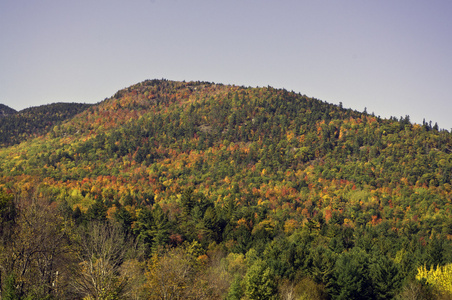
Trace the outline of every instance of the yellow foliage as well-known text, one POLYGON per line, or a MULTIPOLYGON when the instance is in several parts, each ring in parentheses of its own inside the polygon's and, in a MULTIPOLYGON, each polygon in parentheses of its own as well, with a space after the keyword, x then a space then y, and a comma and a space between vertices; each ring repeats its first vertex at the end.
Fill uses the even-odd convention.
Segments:
POLYGON ((275 226, 272 220, 270 220, 266 219, 262 221, 255 226, 252 231, 253 234, 257 232, 258 230, 262 230, 262 229, 267 232, 269 232, 273 230, 275 226))
POLYGON ((288 234, 292 234, 296 229, 300 227, 297 221, 293 219, 290 219, 286 221, 284 225, 284 232, 288 234))
POLYGON ((353 221, 347 218, 344 219, 344 224, 345 226, 354 227, 353 221))
POLYGON ((248 227, 248 225, 246 219, 242 218, 238 220, 237 223, 237 227, 239 227, 243 225, 244 226, 248 227))
POLYGON ((427 270, 425 265, 418 268, 416 278, 418 280, 424 279, 430 284, 436 288, 444 292, 452 293, 452 264, 448 264, 444 266, 438 266, 435 270, 432 265, 431 270, 427 270))
POLYGON ((244 273, 246 270, 246 264, 245 257, 243 254, 229 253, 227 257, 226 256, 227 268, 231 273, 244 273))
POLYGON ((106 215, 107 219, 108 219, 112 221, 114 220, 115 213, 117 212, 117 207, 114 205, 108 209, 107 212, 107 217, 106 215))
POLYGON ((197 262, 203 265, 207 265, 208 261, 209 261, 209 257, 205 254, 201 255, 197 257, 197 262))

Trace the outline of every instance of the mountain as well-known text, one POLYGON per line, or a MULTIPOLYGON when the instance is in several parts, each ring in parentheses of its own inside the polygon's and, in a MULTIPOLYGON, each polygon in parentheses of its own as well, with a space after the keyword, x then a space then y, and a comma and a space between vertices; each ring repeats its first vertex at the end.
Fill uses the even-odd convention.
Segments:
POLYGON ((3 104, 0 104, 0 118, 10 115, 12 115, 16 113, 17 111, 3 104))
POLYGON ((189 286, 197 289, 179 290, 183 298, 194 297, 195 290, 206 292, 206 299, 223 298, 227 293, 256 298, 292 288, 301 297, 313 297, 315 292, 318 299, 386 299, 409 292, 409 287, 423 288, 414 280, 418 267, 452 264, 452 177, 452 134, 426 124, 412 124, 408 117, 386 119, 334 105, 296 93, 270 87, 255 88, 200 82, 179 82, 164 80, 148 80, 119 91, 112 97, 90 107, 80 107, 80 112, 45 130, 46 134, 33 138, 31 134, 21 143, 0 149, 0 183, 6 194, 15 195, 17 199, 43 199, 57 208, 62 220, 69 220, 78 226, 112 221, 145 250, 141 257, 148 267, 146 275, 147 297, 158 290, 159 276, 166 276, 162 268, 186 266, 192 273, 175 286, 189 286), (222 274, 204 278, 205 272, 220 272, 220 262, 214 259, 221 258, 222 274), (224 278, 213 286, 212 278, 224 278), (268 290, 260 290, 257 286, 265 286, 268 290))
POLYGON ((2 133, 0 137, 0 145, 1 147, 13 145, 30 138, 45 134, 57 124, 65 120, 69 119, 91 106, 90 104, 66 103, 56 103, 28 108, 17 112, 11 109, 0 109, 0 111, 6 112, 0 120, 0 132, 2 133))

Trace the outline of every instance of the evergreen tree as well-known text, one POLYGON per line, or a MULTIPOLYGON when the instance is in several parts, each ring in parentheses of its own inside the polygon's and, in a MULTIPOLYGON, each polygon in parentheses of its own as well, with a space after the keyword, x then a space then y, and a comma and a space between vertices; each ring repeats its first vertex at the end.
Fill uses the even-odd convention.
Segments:
POLYGON ((393 298, 401 285, 401 279, 397 267, 392 260, 385 255, 379 254, 370 265, 369 272, 372 280, 373 292, 375 295, 376 299, 393 299, 393 298))
POLYGON ((374 299, 374 296, 372 292, 372 284, 371 279, 369 276, 369 261, 368 254, 360 248, 356 247, 347 252, 342 253, 338 258, 335 264, 334 277, 334 284, 330 290, 330 293, 334 299, 342 300, 363 299, 374 299))

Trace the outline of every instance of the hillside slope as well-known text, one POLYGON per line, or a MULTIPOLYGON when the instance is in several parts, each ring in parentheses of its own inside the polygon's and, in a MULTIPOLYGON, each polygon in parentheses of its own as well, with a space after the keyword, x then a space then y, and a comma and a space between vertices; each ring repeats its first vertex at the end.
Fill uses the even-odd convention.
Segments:
POLYGON ((46 133, 50 130, 57 124, 65 120, 69 119, 91 106, 90 104, 66 103, 56 103, 28 108, 17 112, 13 110, 5 110, 6 114, 0 119, 0 147, 8 146, 19 143, 29 138, 37 137, 46 133))
MULTIPOLYGON (((179 245, 184 241, 197 241, 206 249, 215 243, 228 253, 246 254, 255 249, 277 277, 293 280, 298 276, 307 276, 322 286, 331 296, 340 294, 349 284, 339 277, 346 265, 354 257, 366 257, 362 263, 370 268, 374 260, 382 259, 397 272, 398 279, 387 291, 393 293, 406 278, 412 278, 418 266, 452 262, 452 223, 451 218, 452 190, 452 134, 427 125, 411 124, 408 117, 390 120, 340 107, 282 89, 230 86, 205 82, 176 82, 164 80, 148 80, 120 91, 112 97, 87 109, 53 128, 46 135, 0 150, 0 183, 6 190, 20 196, 35 195, 49 198, 65 208, 76 222, 111 219, 119 222, 125 230, 139 239, 151 253, 163 245, 179 245)), ((374 300, 377 289, 366 269, 362 271, 372 288, 368 298, 374 300)))
POLYGON ((17 111, 3 104, 0 104, 0 118, 10 115, 15 114, 17 111))

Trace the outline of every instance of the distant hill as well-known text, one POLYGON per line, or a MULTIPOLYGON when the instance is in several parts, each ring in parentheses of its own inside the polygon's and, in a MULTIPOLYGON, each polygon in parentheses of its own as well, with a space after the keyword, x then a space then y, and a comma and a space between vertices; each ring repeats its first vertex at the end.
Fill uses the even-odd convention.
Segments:
POLYGON ((17 111, 3 104, 0 104, 0 118, 10 115, 12 115, 16 113, 17 111))
POLYGON ((18 112, 6 106, 2 105, 0 107, 0 112, 3 112, 3 116, 0 120, 0 147, 8 146, 19 143, 29 138, 45 134, 57 124, 74 116, 92 105, 88 104, 69 103, 54 103, 25 109, 18 112))

